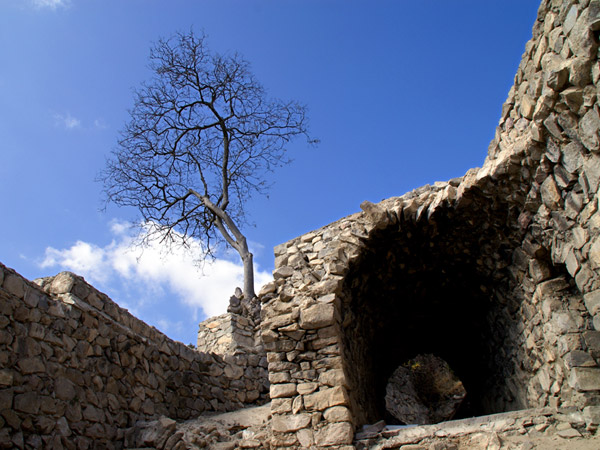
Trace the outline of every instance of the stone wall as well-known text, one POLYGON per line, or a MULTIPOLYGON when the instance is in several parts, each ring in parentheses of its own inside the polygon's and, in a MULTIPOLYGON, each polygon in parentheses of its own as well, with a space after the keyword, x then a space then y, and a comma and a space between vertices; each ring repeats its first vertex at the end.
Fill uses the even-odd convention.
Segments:
MULTIPOLYGON (((235 367, 237 371, 244 369, 243 380, 247 394, 251 398, 256 397, 257 401, 261 403, 268 401, 269 383, 268 378, 266 353, 263 346, 259 328, 255 325, 253 320, 238 314, 228 313, 210 318, 200 323, 197 342, 197 350, 200 352, 213 354, 223 359, 231 368, 235 367)), ((226 367, 226 375, 233 376, 227 370, 231 370, 226 367)), ((240 382, 236 382, 239 388, 243 387, 240 382)))
POLYGON ((531 39, 526 48, 483 168, 470 170, 464 177, 428 186, 378 204, 363 202, 361 212, 275 247, 275 281, 263 290, 263 337, 268 359, 272 402, 274 446, 297 448, 350 448, 355 427, 385 418, 382 393, 388 376, 399 365, 420 353, 435 353, 447 360, 463 381, 469 394, 461 414, 468 415, 547 406, 584 410, 600 403, 600 219, 598 190, 600 181, 600 68, 597 57, 600 28, 600 1, 543 0, 531 39))
POLYGON ((150 419, 162 415, 175 419, 186 419, 207 411, 224 411, 238 409, 261 398, 260 378, 241 361, 195 351, 181 343, 171 340, 154 328, 137 319, 79 277, 67 272, 32 283, 0 264, 0 448, 122 448, 125 436, 137 421, 150 419))

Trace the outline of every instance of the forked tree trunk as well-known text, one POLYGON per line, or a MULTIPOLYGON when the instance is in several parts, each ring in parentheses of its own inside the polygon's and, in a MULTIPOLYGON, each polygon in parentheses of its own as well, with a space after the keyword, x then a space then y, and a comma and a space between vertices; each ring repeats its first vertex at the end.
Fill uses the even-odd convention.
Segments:
POLYGON ((190 188, 189 193, 195 196, 203 202, 204 206, 212 212, 215 216, 215 225, 226 241, 237 251, 241 258, 243 263, 243 283, 244 285, 243 290, 244 298, 248 301, 255 297, 254 286, 253 254, 249 251, 246 238, 241 232, 231 217, 221 208, 213 203, 208 196, 203 196, 190 188))

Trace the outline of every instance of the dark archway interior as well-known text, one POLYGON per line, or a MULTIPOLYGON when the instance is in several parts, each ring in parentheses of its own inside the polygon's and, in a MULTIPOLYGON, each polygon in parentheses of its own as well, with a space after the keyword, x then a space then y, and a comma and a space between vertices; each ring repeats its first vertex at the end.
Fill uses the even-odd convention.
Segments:
POLYGON ((455 418, 498 412, 487 410, 483 400, 489 395, 489 380, 498 378, 497 359, 490 342, 497 342, 502 330, 494 330, 494 318, 497 314, 496 302, 492 301, 491 288, 502 283, 515 244, 510 239, 511 229, 489 228, 486 223, 493 223, 486 214, 499 215, 503 219, 495 223, 506 223, 508 212, 496 210, 487 214, 482 211, 471 217, 461 216, 455 211, 452 217, 437 217, 420 224, 407 223, 373 232, 362 255, 351 267, 345 280, 344 293, 346 303, 344 321, 345 350, 352 367, 350 376, 355 386, 360 386, 355 409, 360 410, 359 421, 369 424, 382 419, 394 424, 394 420, 385 410, 385 390, 388 378, 399 365, 421 353, 432 353, 446 360, 463 383, 468 394, 455 418))

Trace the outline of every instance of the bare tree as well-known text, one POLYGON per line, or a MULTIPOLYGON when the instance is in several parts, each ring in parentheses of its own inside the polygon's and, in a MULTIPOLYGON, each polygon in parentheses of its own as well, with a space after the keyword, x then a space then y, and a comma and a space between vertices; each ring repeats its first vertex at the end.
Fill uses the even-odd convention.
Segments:
POLYGON ((244 267, 244 297, 250 299, 255 296, 253 258, 241 228, 245 221, 245 201, 254 193, 264 193, 267 187, 265 173, 289 162, 286 156, 286 143, 302 134, 308 139, 305 107, 297 103, 270 99, 250 71, 248 62, 238 55, 221 55, 210 52, 205 45, 206 38, 191 31, 160 40, 150 52, 150 67, 153 71, 153 78, 134 93, 135 102, 118 144, 101 175, 107 200, 122 206, 133 206, 139 210, 144 221, 152 224, 152 233, 171 243, 176 241, 188 246, 191 237, 202 241, 202 254, 199 259, 214 256, 215 246, 224 241, 238 252, 244 267))

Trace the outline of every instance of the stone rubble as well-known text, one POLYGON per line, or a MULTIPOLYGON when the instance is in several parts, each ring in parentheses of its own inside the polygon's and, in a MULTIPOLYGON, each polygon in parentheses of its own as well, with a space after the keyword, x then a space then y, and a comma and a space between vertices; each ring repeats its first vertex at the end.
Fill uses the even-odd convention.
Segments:
POLYGON ((270 403, 263 406, 242 409, 235 412, 207 415, 203 415, 198 418, 179 423, 165 417, 153 421, 139 422, 132 428, 126 431, 125 443, 126 449, 185 450, 195 450, 207 448, 217 450, 252 449, 269 449, 268 440, 270 429, 269 419, 270 415, 270 403))

